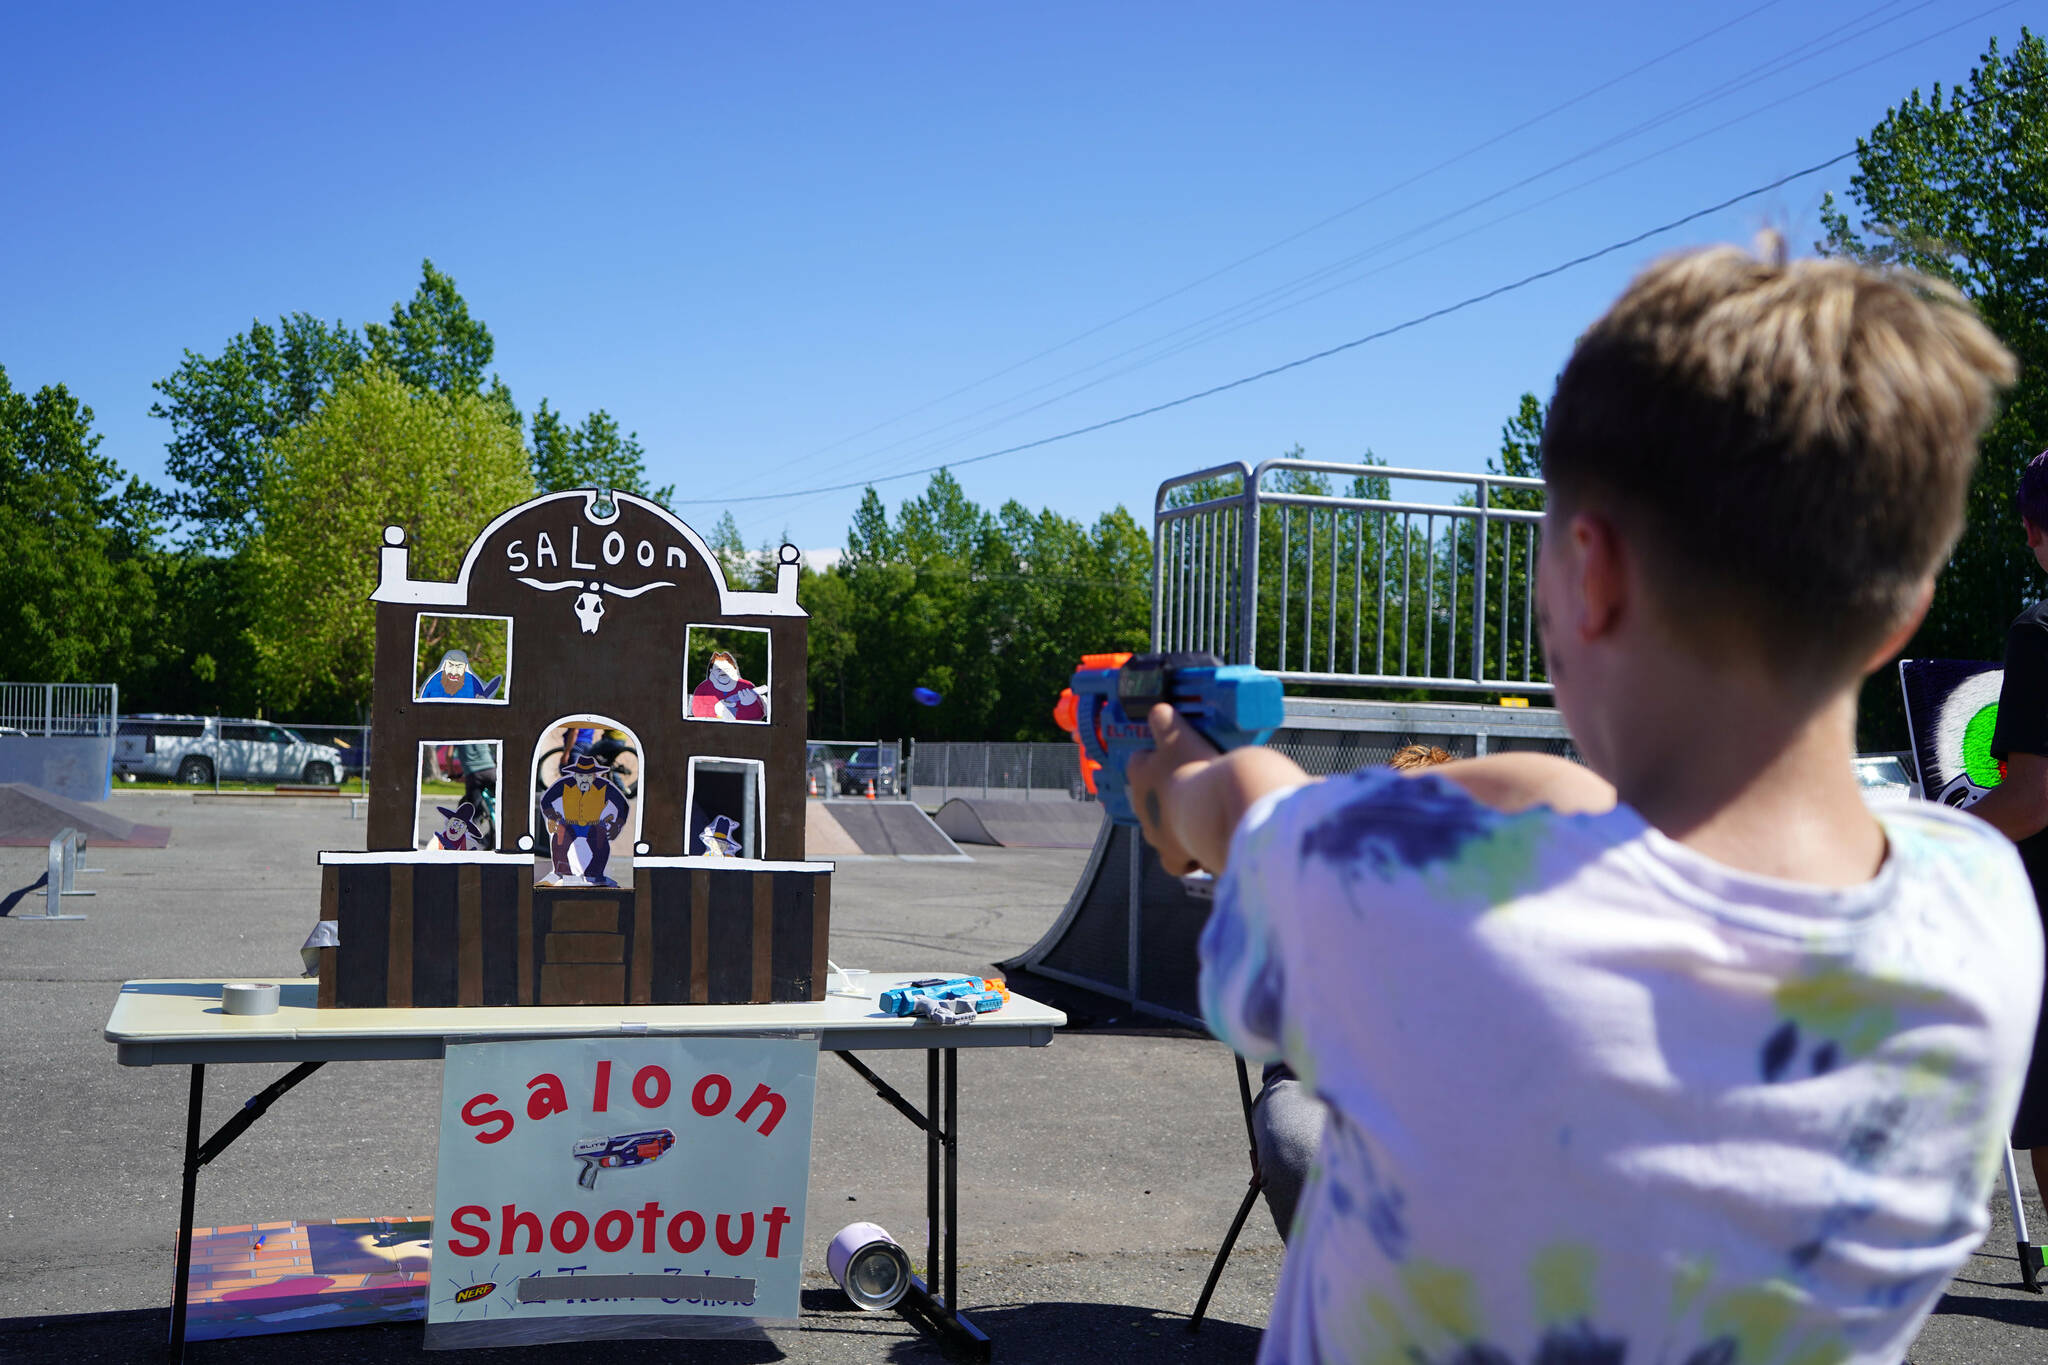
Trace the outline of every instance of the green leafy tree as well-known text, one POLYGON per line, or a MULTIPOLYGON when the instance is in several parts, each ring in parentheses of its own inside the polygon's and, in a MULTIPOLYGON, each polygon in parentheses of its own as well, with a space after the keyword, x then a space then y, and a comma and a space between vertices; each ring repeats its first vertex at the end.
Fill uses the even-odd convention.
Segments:
POLYGON ((580 426, 571 424, 543 399, 531 419, 531 447, 534 482, 542 492, 594 487, 615 489, 665 503, 673 497, 674 485, 653 489, 648 484, 643 451, 635 433, 621 433, 617 421, 602 409, 588 415, 580 426))
POLYGON ((814 732, 842 737, 897 736, 932 739, 1058 739, 1050 711, 1082 652, 1142 648, 1149 635, 1150 542, 1131 514, 1119 507, 1090 525, 1011 501, 992 514, 974 504, 950 473, 939 472, 920 496, 902 504, 893 522, 873 488, 866 491, 854 517, 844 559, 826 574, 804 572, 798 591, 811 620, 811 702, 814 732), (918 706, 910 694, 917 687, 933 688, 946 699, 935 709, 918 706))
POLYGON ((374 635, 372 603, 383 525, 406 527, 414 577, 452 578, 471 540, 498 510, 532 496, 531 470, 518 428, 488 396, 472 392, 424 393, 390 370, 371 364, 337 390, 313 416, 275 441, 266 454, 261 513, 265 530, 249 551, 255 573, 255 608, 250 633, 265 704, 272 709, 353 715, 369 699, 374 635))
POLYGON ((729 587, 744 589, 755 587, 760 568, 755 555, 748 551, 742 534, 730 511, 726 511, 714 528, 708 543, 729 587))
POLYGON ((99 453, 101 438, 91 430, 93 413, 62 385, 45 386, 32 396, 15 390, 0 367, 0 543, 8 547, 7 589, 0 593, 0 678, 22 681, 73 682, 122 681, 151 662, 154 589, 147 558, 158 526, 158 497, 99 453))
MULTIPOLYGON (((2020 361, 2021 378, 1982 442, 1982 461, 1969 493, 1966 529, 1939 581, 1928 619, 1905 650, 1910 657, 1999 658, 2005 626, 2030 597, 2039 595, 2036 566, 2023 541, 2013 499, 2021 467, 2048 444, 2048 45, 2026 29, 2008 58, 1994 40, 1964 85, 1923 98, 1917 90, 1861 141, 1847 207, 1827 199, 1823 251, 1873 263, 1903 265, 1955 284, 2020 361)), ((1883 668, 1864 687, 1860 741, 1868 748, 1904 748, 1907 742, 1895 669, 1883 668)))
MULTIPOLYGON (((1540 542, 1540 524, 1506 524, 1487 539, 1487 591, 1494 596, 1484 628, 1488 674, 1509 679, 1547 681, 1533 619, 1532 581, 1540 542)), ((1524 392, 1513 415, 1503 424, 1499 456, 1488 461, 1488 472, 1518 478, 1542 478, 1542 439, 1548 407, 1532 393, 1524 392)), ((1492 492, 1493 507, 1540 514, 1545 507, 1543 490, 1506 488, 1492 492)))
POLYGON ((360 338, 341 323, 328 324, 303 312, 280 319, 275 328, 258 321, 211 357, 187 350, 176 371, 153 385, 161 396, 149 410, 172 425, 165 470, 183 487, 173 495, 173 505, 199 547, 232 554, 260 529, 258 514, 263 454, 269 443, 311 414, 319 400, 361 363, 365 349, 360 338))
POLYGON ((402 304, 394 303, 389 324, 370 323, 364 328, 370 358, 403 382, 420 391, 452 395, 482 393, 485 373, 494 355, 495 343, 487 326, 473 316, 451 277, 436 268, 430 259, 422 262, 422 279, 411 299, 402 304))

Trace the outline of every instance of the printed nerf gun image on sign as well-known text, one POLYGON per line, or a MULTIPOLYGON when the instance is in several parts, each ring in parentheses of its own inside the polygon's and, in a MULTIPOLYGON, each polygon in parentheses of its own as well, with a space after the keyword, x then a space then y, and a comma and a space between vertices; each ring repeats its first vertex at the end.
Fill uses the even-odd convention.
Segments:
POLYGON ((1102 765, 1095 775, 1096 791, 1111 820, 1130 827, 1139 824, 1128 797, 1127 772, 1130 758, 1155 748, 1148 717, 1153 705, 1169 703, 1185 722, 1221 751, 1264 743, 1284 721, 1284 697, 1280 679, 1247 665, 1225 665, 1214 655, 1202 651, 1133 655, 1118 668, 1084 668, 1073 675, 1070 686, 1076 701, 1075 731, 1087 757, 1102 765))
POLYGON ((675 1144, 675 1135, 670 1129, 661 1129, 579 1140, 573 1145, 571 1156, 583 1165, 576 1182, 584 1189, 595 1189, 600 1171, 641 1166, 655 1162, 675 1144))

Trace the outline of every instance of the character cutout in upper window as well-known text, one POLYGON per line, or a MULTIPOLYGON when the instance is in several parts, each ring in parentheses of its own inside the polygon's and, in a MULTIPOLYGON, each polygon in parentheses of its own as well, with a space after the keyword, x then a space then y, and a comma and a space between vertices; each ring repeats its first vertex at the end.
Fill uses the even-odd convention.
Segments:
POLYGON ((484 681, 471 671, 468 653, 459 649, 450 649, 444 653, 439 668, 422 683, 419 695, 420 701, 445 701, 493 698, 503 682, 502 674, 484 681))
POLYGON ((767 719, 766 701, 754 684, 741 676, 738 662, 730 652, 720 650, 713 653, 707 675, 692 691, 690 715, 695 718, 761 722, 767 719))

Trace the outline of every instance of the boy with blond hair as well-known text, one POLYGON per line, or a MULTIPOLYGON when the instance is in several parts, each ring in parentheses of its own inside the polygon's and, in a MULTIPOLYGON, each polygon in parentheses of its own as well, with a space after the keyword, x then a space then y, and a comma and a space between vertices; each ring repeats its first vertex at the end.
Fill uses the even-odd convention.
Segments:
POLYGON ((1265 748, 1219 756, 1163 706, 1151 715, 1158 749, 1131 767, 1133 799, 1167 868, 1218 872, 1215 908, 1202 938, 1204 1014, 1218 1036, 1255 1061, 1286 1059, 1330 1108, 1321 1155, 1297 1217, 1261 1360, 1457 1365, 1893 1365, 1987 1226, 1986 1196, 2015 1107, 2042 992, 2043 934, 2013 848, 1984 823, 1928 803, 1867 808, 1852 773, 1856 687, 1915 630, 1960 523, 1978 437, 2014 364, 1956 294, 1933 282, 1832 261, 1785 262, 1724 248, 1674 256, 1649 267, 1579 341, 1556 389, 1543 441, 1548 500, 1535 594, 1549 677, 1586 765, 1515 753, 1398 775, 1375 769, 1318 782, 1265 748))

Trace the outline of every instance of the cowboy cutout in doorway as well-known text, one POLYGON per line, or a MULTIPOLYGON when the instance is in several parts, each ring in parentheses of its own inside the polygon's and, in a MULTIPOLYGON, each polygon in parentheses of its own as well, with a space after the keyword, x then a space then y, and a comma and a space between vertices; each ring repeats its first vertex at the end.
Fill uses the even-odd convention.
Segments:
POLYGON ((704 857, 739 858, 743 853, 743 846, 740 840, 734 836, 739 832, 738 822, 723 814, 714 816, 712 822, 698 835, 704 847, 704 857))
POLYGON ((535 884, 542 887, 569 886, 618 887, 618 883, 605 875, 611 842, 631 814, 626 796, 609 778, 610 766, 585 752, 561 767, 562 776, 546 790, 539 806, 550 827, 553 871, 535 884))

